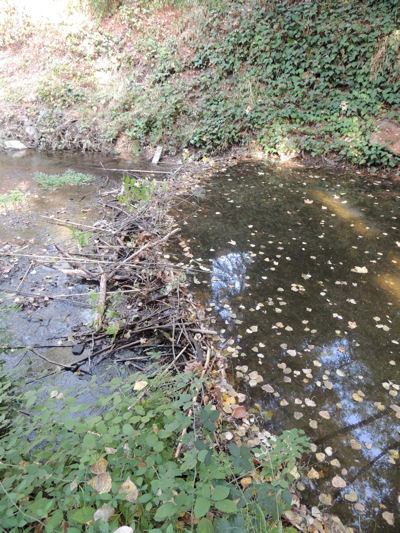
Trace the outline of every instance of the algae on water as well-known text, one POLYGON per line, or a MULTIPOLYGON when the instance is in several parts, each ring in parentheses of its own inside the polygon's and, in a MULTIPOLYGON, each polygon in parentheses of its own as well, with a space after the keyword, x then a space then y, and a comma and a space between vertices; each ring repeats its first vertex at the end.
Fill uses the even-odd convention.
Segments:
POLYGON ((79 185, 85 183, 89 183, 94 180, 94 176, 77 172, 71 169, 67 169, 63 174, 56 174, 52 175, 41 172, 36 172, 34 176, 34 180, 38 182, 44 189, 49 190, 53 190, 65 185, 79 185))

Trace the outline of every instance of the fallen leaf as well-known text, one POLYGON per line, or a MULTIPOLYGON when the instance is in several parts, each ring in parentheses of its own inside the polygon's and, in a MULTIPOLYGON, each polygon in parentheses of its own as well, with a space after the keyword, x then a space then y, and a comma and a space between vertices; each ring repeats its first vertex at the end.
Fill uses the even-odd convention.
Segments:
POLYGON ((244 477, 246 478, 242 478, 240 482, 243 488, 245 489, 251 485, 252 483, 252 478, 250 477, 244 477))
POLYGON ((101 508, 100 508, 94 513, 93 518, 94 521, 98 520, 102 520, 106 522, 108 522, 109 518, 113 515, 115 510, 113 507, 106 504, 103 504, 101 508))
POLYGON ((92 465, 91 465, 90 469, 93 474, 101 474, 105 473, 107 468, 108 462, 105 458, 102 458, 97 461, 97 462, 92 465))
POLYGON ((147 387, 148 383, 149 382, 143 381, 136 381, 134 385, 134 390, 136 391, 140 391, 147 387))
POLYGON ((100 494, 102 494, 110 492, 112 484, 111 476, 108 472, 104 472, 95 476, 95 477, 90 480, 89 484, 94 490, 100 494))
POLYGON ((246 409, 242 406, 236 406, 233 411, 232 416, 233 418, 238 419, 242 419, 247 417, 247 413, 246 409))
POLYGON ((333 487, 338 488, 345 488, 346 486, 347 485, 345 480, 341 477, 336 475, 337 476, 334 476, 331 482, 333 487))
POLYGON ((124 493, 125 495, 125 500, 131 503, 132 503, 137 500, 139 493, 137 487, 131 480, 129 476, 126 481, 121 484, 118 491, 119 494, 124 493))
POLYGON ((386 511, 382 513, 383 520, 384 519, 389 525, 393 526, 394 524, 394 514, 387 511, 386 511))

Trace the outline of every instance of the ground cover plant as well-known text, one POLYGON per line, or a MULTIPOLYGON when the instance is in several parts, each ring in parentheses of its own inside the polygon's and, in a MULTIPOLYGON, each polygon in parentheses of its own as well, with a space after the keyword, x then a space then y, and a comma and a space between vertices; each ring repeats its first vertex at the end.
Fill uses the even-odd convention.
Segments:
MULTIPOLYGON (((399 33, 397 27, 399 8, 394 0, 379 2, 353 0, 349 2, 233 2, 210 6, 203 22, 201 38, 191 43, 193 55, 186 66, 192 68, 193 78, 192 85, 199 93, 195 108, 180 112, 196 118, 196 128, 187 130, 186 144, 208 151, 218 150, 256 138, 266 152, 306 152, 317 155, 333 152, 354 163, 396 165, 399 159, 381 147, 369 142, 375 119, 380 115, 399 120, 400 92, 399 33)), ((172 73, 166 80, 153 84, 173 91, 175 100, 183 90, 172 73)), ((148 127, 150 136, 161 125, 158 110, 146 117, 143 127, 148 127)), ((167 104, 164 115, 170 110, 167 104)))
MULTIPOLYGON (((233 146, 250 144, 272 155, 332 155, 355 164, 392 167, 398 165, 399 157, 370 140, 380 119, 400 120, 399 8, 397 0, 353 0, 300 2, 251 0, 191 2, 89 0, 75 3, 75 8, 93 14, 77 32, 72 25, 66 36, 53 27, 28 25, 33 39, 24 39, 19 58, 20 70, 26 81, 12 92, 6 67, 0 90, 7 105, 0 118, 8 137, 22 132, 12 124, 22 122, 14 103, 23 104, 25 115, 37 126, 39 148, 95 150, 111 149, 121 137, 128 139, 132 151, 161 143, 173 155, 186 148, 201 152, 221 152, 233 146), (41 51, 45 68, 36 76, 31 76, 30 48, 34 43, 41 51), (40 43, 51 31, 51 40, 43 47, 40 43)), ((11 49, 15 41, 7 40, 0 46, 11 49)))
POLYGON ((26 195, 22 191, 14 190, 9 192, 0 194, 0 212, 3 212, 23 203, 26 201, 26 195))
POLYGON ((179 531, 219 532, 282 531, 281 514, 290 507, 291 495, 288 489, 292 477, 291 472, 307 445, 304 435, 296 431, 288 431, 271 443, 271 448, 249 448, 232 443, 227 447, 215 445, 220 413, 209 405, 193 404, 193 398, 202 385, 201 380, 190 374, 149 378, 138 374, 126 380, 114 379, 108 384, 109 390, 95 405, 82 405, 72 392, 47 391, 47 401, 36 391, 25 392, 21 400, 12 402, 10 377, 3 373, 1 377, 0 421, 7 427, 0 443, 1 464, 0 507, 3 530, 11 532, 27 531, 37 526, 41 531, 96 532, 112 532, 122 525, 128 525, 136 531, 168 532, 179 531), (177 445, 182 440, 182 455, 176 453, 177 445))

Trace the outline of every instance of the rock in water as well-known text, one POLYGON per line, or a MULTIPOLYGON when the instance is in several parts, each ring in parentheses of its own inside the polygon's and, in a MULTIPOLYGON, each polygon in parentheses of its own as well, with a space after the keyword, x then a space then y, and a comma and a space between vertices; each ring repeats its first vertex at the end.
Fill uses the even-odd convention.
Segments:
POLYGON ((72 347, 72 351, 73 355, 74 355, 78 356, 82 354, 85 348, 85 345, 83 344, 77 344, 72 347))
POLYGON ((26 146, 21 142, 18 140, 11 140, 9 141, 4 141, 4 145, 5 149, 10 150, 23 150, 27 149, 27 146, 26 146))

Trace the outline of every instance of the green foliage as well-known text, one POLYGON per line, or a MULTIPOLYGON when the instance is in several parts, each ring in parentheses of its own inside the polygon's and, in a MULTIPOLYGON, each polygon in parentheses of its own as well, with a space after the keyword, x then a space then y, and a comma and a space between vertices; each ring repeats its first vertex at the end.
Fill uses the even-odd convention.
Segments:
POLYGON ((132 136, 142 141, 179 135, 181 145, 191 145, 204 151, 215 151, 256 138, 266 151, 272 153, 292 152, 296 153, 307 152, 313 155, 336 153, 342 158, 358 164, 396 166, 400 159, 381 147, 370 144, 369 140, 376 118, 395 115, 400 105, 400 36, 397 24, 400 12, 397 0, 387 0, 380 2, 357 0, 299 2, 251 0, 247 2, 237 1, 208 3, 208 9, 195 40, 185 44, 192 48, 184 62, 172 48, 166 53, 152 52, 152 89, 142 95, 131 131, 132 136), (190 81, 182 84, 180 71, 190 71, 190 81), (163 105, 157 106, 157 94, 163 105), (187 105, 188 98, 192 100, 191 107, 187 105))
POLYGON ((25 202, 26 200, 26 195, 21 191, 17 190, 13 190, 6 193, 0 193, 0 212, 8 210, 16 206, 25 202))
POLYGON ((85 91, 74 82, 70 81, 61 80, 53 76, 52 78, 43 80, 39 83, 36 94, 39 101, 44 104, 56 107, 68 108, 77 103, 84 102, 86 99, 85 91))
POLYGON ((104 18, 104 17, 112 15, 116 10, 123 2, 120 0, 81 0, 81 5, 86 4, 89 8, 93 14, 100 18, 104 18))
POLYGON ((13 416, 17 407, 19 406, 20 398, 18 394, 15 380, 8 373, 3 370, 3 364, 0 360, 0 438, 6 434, 9 430, 13 421, 13 416))
POLYGON ((132 177, 126 176, 124 179, 123 191, 117 198, 120 203, 125 205, 128 207, 132 205, 132 204, 136 204, 142 201, 147 202, 152 197, 157 186, 158 182, 154 180, 142 179, 138 180, 138 179, 132 177))
POLYGON ((231 443, 227 451, 216 449, 214 433, 219 413, 209 406, 196 408, 193 415, 186 414, 193 407, 192 400, 202 383, 196 377, 185 374, 180 376, 149 379, 142 376, 134 376, 124 382, 116 378, 109 383, 109 394, 99 398, 97 404, 90 407, 77 402, 74 394, 51 392, 49 400, 39 403, 40 392, 25 392, 23 410, 29 417, 14 411, 12 426, 0 441, 0 513, 3 529, 13 533, 29 530, 41 522, 45 532, 61 531, 65 525, 70 532, 112 533, 119 525, 130 525, 136 531, 196 531, 203 533, 213 531, 266 532, 265 526, 280 523, 281 512, 290 507, 291 497, 288 488, 292 478, 290 472, 296 460, 307 447, 306 437, 296 431, 286 432, 273 443, 271 449, 251 449, 231 443), (94 521, 93 516, 100 508, 110 511, 108 519, 94 521), (253 476, 251 486, 243 490, 240 481, 243 476, 253 476), (176 446, 181 438, 183 442, 183 455, 175 458, 176 446), (253 462, 257 453, 258 463, 253 462))
POLYGON ((82 250, 89 242, 92 235, 90 232, 81 231, 74 227, 70 227, 72 234, 72 238, 77 241, 77 243, 79 250, 82 250))
MULTIPOLYGON (((90 183, 94 178, 94 176, 77 172, 71 169, 67 169, 63 174, 50 175, 42 172, 36 172, 34 176, 34 180, 38 182, 44 189, 49 190, 53 190, 65 185, 78 185, 86 183, 90 183)), ((77 237, 79 242, 79 238, 84 241, 86 240, 85 237, 77 237)))

